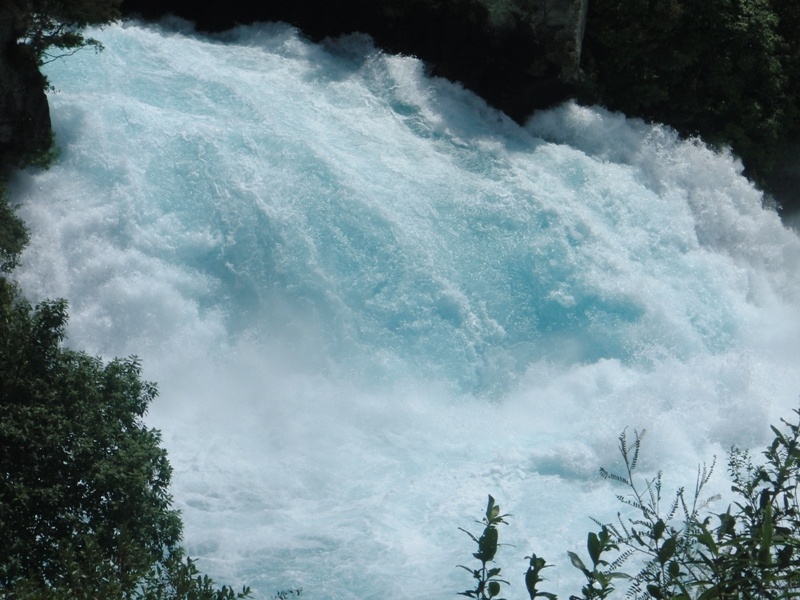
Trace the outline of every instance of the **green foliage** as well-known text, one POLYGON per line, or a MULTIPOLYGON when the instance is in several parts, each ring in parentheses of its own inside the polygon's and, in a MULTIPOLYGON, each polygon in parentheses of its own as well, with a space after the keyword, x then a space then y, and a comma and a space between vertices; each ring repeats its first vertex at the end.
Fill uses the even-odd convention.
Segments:
POLYGON ((541 574, 542 569, 551 567, 553 565, 547 565, 545 559, 537 556, 535 553, 525 559, 529 560, 528 569, 525 574, 525 578, 526 588, 529 594, 530 600, 534 600, 539 597, 543 597, 549 600, 556 600, 556 595, 548 592, 543 592, 538 589, 539 584, 544 580, 541 574))
POLYGON ((695 524, 699 521, 698 512, 720 497, 714 496, 703 499, 701 495, 713 472, 715 464, 699 467, 691 503, 687 503, 684 488, 680 488, 666 510, 662 505, 662 472, 658 472, 652 480, 645 479, 641 484, 634 476, 644 433, 634 432, 634 443, 630 446, 624 431, 619 438, 619 447, 625 467, 625 475, 621 476, 601 469, 601 476, 619 483, 628 488, 628 494, 616 496, 622 503, 635 510, 634 517, 624 518, 618 514, 618 525, 606 525, 614 544, 625 549, 613 563, 618 567, 635 554, 644 559, 644 565, 632 579, 629 595, 651 596, 655 598, 682 597, 687 591, 687 575, 693 562, 695 524))
POLYGON ((729 145, 745 162, 753 175, 768 174, 778 153, 788 141, 800 134, 800 102, 796 77, 800 68, 800 28, 796 27, 797 2, 781 0, 594 0, 590 4, 583 50, 583 65, 588 84, 584 92, 584 101, 597 102, 627 114, 670 124, 685 135, 699 135, 712 144, 729 145))
POLYGON ((61 149, 57 142, 55 133, 51 131, 50 138, 50 142, 48 148, 42 152, 25 157, 22 164, 25 166, 29 166, 44 170, 48 170, 60 157, 61 153, 61 149))
POLYGON ((175 547, 181 535, 178 514, 169 509, 171 499, 167 491, 171 470, 157 432, 146 428, 141 420, 156 391, 153 385, 140 380, 140 367, 136 358, 103 364, 98 359, 60 348, 66 321, 66 302, 44 302, 32 310, 26 302, 19 300, 2 308, 0 340, 0 462, 3 466, 0 511, 0 527, 7 536, 0 553, 0 584, 8 586, 34 572, 41 583, 65 581, 73 575, 64 571, 64 552, 69 562, 94 564, 99 562, 117 575, 123 588, 131 588, 166 551, 175 547))
POLYGON ((244 586, 241 592, 235 592, 231 587, 225 586, 218 588, 213 580, 206 575, 202 575, 191 558, 184 558, 183 550, 179 548, 171 553, 163 563, 156 563, 140 584, 135 597, 142 600, 234 600, 251 597, 250 587, 244 586))
POLYGON ((88 45, 100 50, 101 45, 97 40, 84 37, 81 30, 90 25, 102 25, 110 23, 120 18, 121 0, 10 0, 10 5, 16 20, 16 27, 19 32, 22 43, 34 53, 39 63, 43 64, 65 55, 71 54, 88 45))
POLYGON ((301 597, 302 593, 302 588, 288 588, 290 589, 281 590, 277 592, 273 596, 272 600, 289 600, 293 596, 301 597))
POLYGON ((17 265, 19 256, 28 240, 28 232, 26 226, 16 214, 13 208, 8 202, 4 181, 0 180, 0 275, 12 271, 17 265))
POLYGON ((712 528, 707 521, 696 522, 693 532, 698 543, 694 559, 711 584, 707 587, 715 597, 726 598, 784 597, 796 596, 800 587, 800 557, 796 554, 800 545, 800 513, 797 496, 800 468, 800 424, 782 421, 789 431, 782 431, 773 426, 774 440, 764 453, 766 461, 756 466, 747 452, 734 449, 729 457, 729 469, 733 482, 732 491, 737 494, 737 500, 723 513, 716 516, 720 523, 712 528))
POLYGON ((221 600, 246 597, 248 589, 237 595, 229 588, 216 589, 212 580, 200 575, 191 560, 185 559, 180 545, 181 525, 178 513, 172 509, 168 488, 172 472, 158 432, 145 426, 143 418, 157 391, 154 385, 141 379, 141 367, 136 357, 104 363, 99 359, 62 347, 67 317, 64 300, 44 302, 33 309, 5 278, 0 278, 0 529, 4 537, 0 549, 0 588, 6 597, 25 599, 76 599, 115 598, 221 600))
POLYGON ((613 550, 620 550, 608 528, 604 525, 598 533, 590 532, 587 537, 587 549, 592 565, 592 570, 588 569, 582 559, 575 553, 571 552, 567 553, 573 566, 583 573, 587 582, 582 589, 582 597, 571 596, 571 600, 578 600, 583 597, 587 600, 603 599, 610 595, 615 589, 612 584, 613 580, 619 578, 630 578, 627 574, 615 570, 623 563, 627 556, 610 563, 603 558, 604 553, 613 550))
POLYGON ((601 474, 626 486, 630 492, 618 498, 639 513, 633 518, 619 519, 619 528, 609 526, 616 544, 645 558, 645 565, 634 578, 628 595, 658 598, 772 598, 796 596, 800 578, 800 560, 795 554, 800 545, 800 514, 797 501, 797 487, 800 482, 800 424, 783 421, 787 432, 772 427, 775 438, 764 453, 765 462, 756 466, 748 453, 734 448, 729 456, 729 467, 735 499, 724 513, 699 515, 717 495, 701 501, 701 492, 709 480, 714 467, 699 467, 691 504, 687 503, 683 488, 679 489, 667 510, 661 510, 661 474, 639 486, 633 477, 642 436, 636 434, 634 445, 630 448, 624 434, 620 437, 620 448, 627 471, 627 476, 618 476, 603 470, 601 474))
MULTIPOLYGON (((692 496, 680 487, 669 502, 664 503, 661 472, 651 479, 637 479, 636 470, 644 432, 635 432, 631 442, 624 431, 619 438, 619 447, 625 470, 621 476, 601 468, 601 476, 623 486, 627 491, 617 496, 621 503, 633 512, 628 517, 618 513, 616 523, 600 524, 600 531, 588 533, 586 547, 590 562, 569 551, 570 562, 587 579, 580 596, 571 596, 569 600, 592 600, 608 598, 614 591, 614 580, 628 579, 627 599, 728 600, 787 598, 800 596, 800 505, 797 500, 800 483, 800 410, 794 410, 798 418, 795 422, 783 421, 784 430, 772 426, 774 439, 764 452, 764 461, 756 465, 749 453, 735 448, 731 450, 728 464, 734 498, 724 513, 711 513, 706 510, 719 496, 704 497, 703 492, 710 480, 715 464, 699 466, 692 496), (633 576, 619 570, 630 561, 639 566, 633 576)), ((549 567, 541 557, 531 554, 525 580, 530 599, 541 597, 556 600, 555 594, 539 591, 542 569, 549 567)), ((472 573, 479 582, 478 589, 461 594, 477 598, 493 597, 483 593, 481 570, 472 573)), ((479 545, 478 560, 485 558, 480 540, 471 536, 479 545)), ((499 575, 500 568, 488 571, 499 575)), ((495 500, 490 496, 490 508, 495 500)))
POLYGON ((467 534, 478 546, 478 551, 472 554, 481 564, 480 568, 472 569, 463 565, 457 565, 470 573, 476 581, 476 586, 474 590, 468 590, 458 594, 480 600, 486 600, 497 597, 501 588, 500 583, 509 583, 499 578, 501 568, 487 568, 488 563, 493 562, 498 546, 498 532, 496 526, 506 522, 503 518, 509 515, 500 515, 500 507, 496 505, 493 497, 489 494, 486 511, 481 523, 486 527, 479 538, 463 528, 459 528, 467 534))

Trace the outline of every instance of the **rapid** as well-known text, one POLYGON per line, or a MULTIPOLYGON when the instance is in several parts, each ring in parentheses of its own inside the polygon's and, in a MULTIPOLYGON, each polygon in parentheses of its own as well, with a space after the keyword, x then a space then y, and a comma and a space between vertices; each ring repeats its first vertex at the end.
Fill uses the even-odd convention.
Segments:
POLYGON ((362 35, 313 44, 285 24, 260 24, 213 36, 197 35, 186 22, 168 21, 156 26, 129 22, 90 32, 106 46, 100 54, 84 51, 46 66, 59 157, 48 170, 26 169, 12 179, 10 193, 32 234, 15 276, 29 299, 66 298, 71 309, 67 344, 105 358, 136 354, 160 391, 147 423, 161 430, 173 467, 173 496, 185 522, 185 546, 203 570, 222 583, 250 585, 264 599, 285 588, 303 588, 303 596, 318 599, 449 598, 471 586, 470 575, 454 565, 472 563, 473 544, 459 527, 475 530, 489 493, 512 515, 501 529, 498 563, 512 584, 505 596, 526 597, 522 574, 532 550, 552 563, 546 589, 565 597, 580 590, 582 576, 568 562, 566 550, 585 553, 586 532, 616 516, 618 486, 599 477, 598 468, 619 469, 617 437, 624 428, 647 430, 640 468, 644 476, 663 468, 665 487, 693 486, 697 465, 719 457, 712 488, 726 491, 724 459, 731 445, 757 449, 769 441, 769 424, 791 417, 800 391, 800 243, 742 174, 738 160, 661 127, 571 103, 536 115, 521 127, 455 83, 428 77, 418 59, 381 53, 362 35))

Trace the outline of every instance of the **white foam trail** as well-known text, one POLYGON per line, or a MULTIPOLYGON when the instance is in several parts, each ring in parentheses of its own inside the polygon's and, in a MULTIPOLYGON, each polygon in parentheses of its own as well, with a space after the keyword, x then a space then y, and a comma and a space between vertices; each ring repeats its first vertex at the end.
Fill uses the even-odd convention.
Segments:
POLYGON ((470 559, 470 542, 458 529, 477 517, 489 492, 513 515, 501 564, 521 591, 524 554, 534 551, 560 566, 549 574, 552 592, 576 593, 580 584, 564 553, 581 547, 592 516, 609 519, 617 509, 611 488, 596 477, 598 467, 616 465, 616 436, 626 426, 649 429, 642 469, 664 466, 670 487, 693 482, 695 464, 735 444, 764 444, 769 423, 789 414, 800 388, 799 240, 762 203, 735 160, 659 128, 571 104, 537 116, 522 129, 455 84, 427 78, 418 60, 380 54, 362 36, 313 46, 284 25, 258 25, 213 38, 187 34, 185 25, 156 28, 130 23, 91 33, 107 46, 101 55, 81 54, 50 66, 52 113, 63 156, 49 171, 20 173, 11 188, 33 235, 17 277, 32 298, 63 296, 70 300, 69 344, 106 356, 138 353, 161 391, 150 421, 162 430, 175 468, 175 500, 184 513, 187 545, 206 569, 226 582, 248 582, 264 596, 297 585, 313 598, 447 597, 469 586, 469 576, 453 567, 470 559))

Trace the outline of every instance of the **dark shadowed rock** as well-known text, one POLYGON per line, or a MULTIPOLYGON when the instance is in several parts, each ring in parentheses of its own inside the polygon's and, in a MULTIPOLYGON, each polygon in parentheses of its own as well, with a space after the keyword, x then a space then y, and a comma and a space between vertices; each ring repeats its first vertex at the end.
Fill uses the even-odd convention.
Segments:
POLYGON ((538 38, 546 49, 548 59, 556 63, 560 68, 562 80, 573 82, 579 78, 581 53, 588 8, 588 0, 534 0, 532 6, 533 21, 532 28, 538 38))
POLYGON ((24 47, 16 43, 20 33, 16 30, 14 15, 7 9, 0 7, 0 91, 0 165, 5 166, 18 164, 28 158, 47 151, 51 143, 51 126, 48 103, 44 89, 46 81, 39 71, 34 55, 24 47))
POLYGON ((775 167, 766 181, 768 189, 778 204, 781 214, 800 219, 800 140, 796 140, 789 144, 779 158, 775 167))
POLYGON ((224 3, 203 3, 187 0, 123 0, 123 14, 155 19, 170 13, 193 21, 200 31, 222 31, 235 25, 264 21, 283 21, 292 24, 313 40, 359 32, 371 35, 379 47, 389 52, 416 56, 426 62, 432 74, 459 82, 516 120, 523 121, 536 109, 546 108, 573 96, 578 74, 587 0, 532 0, 531 10, 522 11, 506 0, 451 0, 447 2, 431 0, 273 0, 266 2, 254 0, 230 0, 224 3))

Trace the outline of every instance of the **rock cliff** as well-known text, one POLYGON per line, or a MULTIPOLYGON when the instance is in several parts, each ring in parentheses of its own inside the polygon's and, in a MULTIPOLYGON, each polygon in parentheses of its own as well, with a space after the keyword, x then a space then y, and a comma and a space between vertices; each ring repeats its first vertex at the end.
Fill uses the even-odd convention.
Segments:
POLYGON ((457 81, 518 121, 522 121, 536 109, 549 107, 574 95, 588 0, 323 0, 272 0, 268 2, 253 0, 230 0, 220 4, 198 3, 192 0, 123 0, 123 14, 153 19, 171 13, 194 22, 201 31, 221 31, 234 25, 263 21, 283 21, 291 23, 314 40, 355 32, 370 33, 378 46, 390 52, 417 56, 428 64, 431 74, 457 81))
POLYGON ((40 74, 35 57, 23 47, 17 44, 19 33, 16 27, 16 19, 9 9, 0 8, 0 164, 3 168, 23 162, 27 158, 45 152, 51 145, 51 125, 48 104, 44 89, 46 82, 44 76, 40 74))
POLYGON ((548 58, 559 65, 562 78, 568 81, 576 81, 579 76, 582 45, 588 8, 588 0, 534 0, 531 12, 533 16, 532 31, 540 39, 547 50, 548 58))

